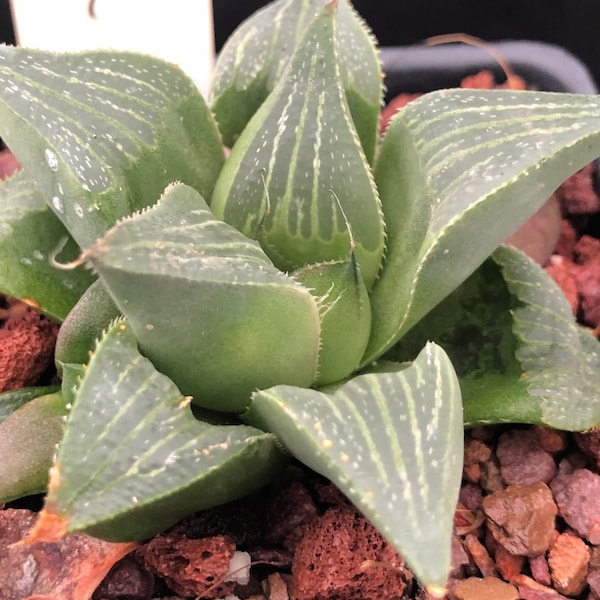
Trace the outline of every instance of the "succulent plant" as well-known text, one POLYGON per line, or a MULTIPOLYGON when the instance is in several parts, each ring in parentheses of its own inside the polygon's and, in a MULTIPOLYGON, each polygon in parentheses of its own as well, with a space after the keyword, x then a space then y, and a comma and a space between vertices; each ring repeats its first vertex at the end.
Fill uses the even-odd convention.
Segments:
POLYGON ((221 52, 208 104, 178 67, 147 56, 109 50, 61 55, 21 48, 0 48, 0 133, 24 168, 0 187, 4 209, 0 218, 0 290, 31 301, 62 324, 55 356, 62 389, 14 390, 0 397, 0 448, 20 449, 29 460, 28 485, 18 485, 20 465, 3 464, 0 500, 47 489, 46 503, 31 539, 49 539, 77 529, 114 541, 146 538, 193 511, 238 498, 267 483, 291 455, 333 481, 398 550, 430 593, 441 595, 449 567, 452 524, 461 477, 464 424, 515 421, 580 431, 600 423, 598 342, 574 323, 568 304, 548 276, 521 252, 501 245, 571 173, 600 154, 600 104, 597 97, 538 92, 446 90, 426 95, 400 111, 382 136, 377 129, 383 89, 374 40, 347 0, 277 0, 244 23, 221 52), (34 453, 22 437, 3 435, 17 427, 42 440, 34 453), (56 413, 65 414, 64 427, 56 427, 56 413), (59 444, 53 461, 48 438, 59 444), (29 399, 43 397, 38 413, 29 399))

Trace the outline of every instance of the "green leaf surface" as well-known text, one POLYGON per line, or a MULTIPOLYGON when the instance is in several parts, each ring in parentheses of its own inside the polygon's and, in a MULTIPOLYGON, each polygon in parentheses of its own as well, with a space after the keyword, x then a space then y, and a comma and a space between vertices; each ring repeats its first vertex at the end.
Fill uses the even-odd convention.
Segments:
POLYGON ((28 495, 45 492, 48 481, 48 474, 57 445, 62 438, 64 427, 64 417, 67 413, 61 393, 57 392, 37 396, 16 410, 0 423, 0 456, 5 457, 0 463, 0 502, 7 502, 28 495))
POLYGON ((314 384, 319 387, 326 384, 337 382, 348 376, 357 369, 368 342, 371 324, 371 313, 367 289, 362 279, 355 257, 352 253, 346 260, 342 261, 313 264, 292 273, 292 276, 314 295, 318 303, 321 321, 321 327, 318 374, 314 384))
POLYGON ((423 96, 400 111, 386 132, 375 174, 385 215, 388 239, 385 266, 371 294, 374 322, 371 340, 362 363, 366 364, 387 349, 478 267, 488 255, 542 205, 558 185, 579 168, 600 155, 600 102, 597 96, 531 92, 471 90, 444 90, 423 96))
MULTIPOLYGON (((231 147, 247 123, 274 88, 309 23, 328 2, 324 0, 278 0, 256 12, 237 29, 220 52, 210 95, 210 101, 226 144, 231 147)), ((337 31, 336 40, 340 61, 340 69, 349 106, 367 157, 371 161, 374 155, 377 138, 379 114, 383 95, 381 70, 373 38, 365 24, 347 0, 339 0, 336 14, 337 31)))
POLYGON ((65 237, 69 240, 61 252, 61 260, 67 261, 75 259, 80 250, 67 232, 64 226, 46 205, 34 180, 24 171, 19 171, 0 185, 0 200, 2 208, 0 212, 0 290, 9 296, 33 301, 42 311, 60 321, 64 318, 95 277, 86 270, 68 271, 59 270, 50 265, 49 258, 58 248, 65 237))
POLYGON ((408 333, 386 357, 395 360, 409 360, 426 340, 434 340, 447 351, 459 376, 463 397, 465 425, 470 426, 484 423, 515 422, 539 424, 565 430, 583 430, 600 424, 600 345, 596 339, 576 324, 569 305, 561 290, 539 265, 518 250, 508 246, 500 246, 484 264, 408 333))
POLYGON ((131 329, 125 321, 117 321, 101 341, 87 368, 68 419, 64 438, 59 447, 45 508, 45 518, 49 515, 64 520, 67 531, 83 530, 95 536, 115 541, 143 539, 173 524, 189 513, 240 497, 262 486, 281 465, 282 456, 272 435, 245 425, 214 425, 197 420, 192 414, 189 402, 168 378, 158 372, 148 360, 140 355, 131 329))
POLYGON ((513 331, 519 341, 516 356, 522 367, 528 392, 535 399, 541 414, 540 420, 545 425, 566 430, 582 430, 597 426, 600 422, 600 343, 576 323, 567 299, 552 278, 527 256, 509 247, 501 247, 493 254, 493 259, 501 268, 509 291, 516 301, 513 331))
POLYGON ((193 396, 194 403, 215 410, 243 412, 254 389, 282 383, 311 386, 316 376, 320 329, 318 305, 311 293, 292 278, 277 270, 256 242, 247 238, 232 227, 215 218, 201 196, 189 186, 178 184, 169 187, 157 205, 119 223, 89 251, 88 256, 119 307, 130 323, 142 350, 161 371, 173 379, 183 393, 193 396))
POLYGON ((330 3, 310 24, 276 87, 254 116, 234 146, 219 177, 211 203, 213 212, 249 237, 257 239, 278 268, 287 272, 313 263, 344 259, 350 251, 350 229, 362 275, 368 287, 372 286, 379 270, 385 241, 384 226, 379 197, 352 121, 340 79, 335 40, 335 7, 330 3))
POLYGON ((121 314, 101 280, 96 280, 84 293, 61 325, 56 342, 55 361, 60 371, 63 364, 87 364, 90 355, 104 331, 121 314))
POLYGON ((256 393, 244 420, 275 433, 292 453, 304 463, 333 481, 402 555, 421 582, 432 587, 445 585, 450 565, 450 547, 454 513, 461 479, 463 447, 462 411, 460 392, 455 373, 445 353, 436 345, 429 343, 410 367, 401 366, 386 373, 374 373, 357 376, 331 393, 279 385, 256 393))
POLYGON ((119 219, 142 207, 154 203, 170 181, 181 180, 209 196, 223 160, 223 152, 215 122, 201 95, 191 80, 178 68, 159 59, 127 52, 97 51, 61 55, 18 47, 2 46, 0 50, 0 134, 36 183, 42 197, 56 213, 82 248, 89 246, 119 219))
POLYGON ((0 424, 11 414, 20 407, 32 400, 40 396, 53 393, 58 390, 56 386, 40 386, 36 387, 29 387, 5 392, 0 394, 0 424))

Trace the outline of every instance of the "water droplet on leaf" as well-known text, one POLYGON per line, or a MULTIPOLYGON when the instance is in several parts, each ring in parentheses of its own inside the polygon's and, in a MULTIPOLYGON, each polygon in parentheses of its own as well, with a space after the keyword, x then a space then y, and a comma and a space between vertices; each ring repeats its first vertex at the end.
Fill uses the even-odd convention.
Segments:
POLYGON ((63 203, 61 199, 57 196, 52 197, 52 203, 55 210, 61 213, 64 211, 63 203))
POLYGON ((45 155, 46 161, 51 170, 55 172, 58 170, 58 159, 55 153, 49 149, 45 149, 45 155))

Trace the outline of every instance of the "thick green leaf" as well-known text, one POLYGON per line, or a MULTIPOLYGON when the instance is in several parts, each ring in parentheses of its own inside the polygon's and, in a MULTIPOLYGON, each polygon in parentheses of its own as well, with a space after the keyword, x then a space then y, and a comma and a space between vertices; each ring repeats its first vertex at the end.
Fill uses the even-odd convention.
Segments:
POLYGON ((191 80, 177 67, 155 58, 126 52, 98 51, 62 55, 16 47, 2 46, 0 50, 0 134, 35 181, 40 194, 64 223, 82 248, 89 246, 120 218, 155 202, 169 182, 180 179, 209 196, 223 160, 223 152, 215 122, 202 97, 191 80))
POLYGON ((304 463, 333 481, 379 530, 403 556, 422 583, 432 588, 445 585, 450 565, 450 547, 454 513, 461 479, 463 446, 462 410, 459 386, 452 366, 444 352, 436 345, 429 343, 410 367, 357 376, 330 394, 287 386, 278 386, 255 394, 245 420, 275 433, 289 450, 304 463))
POLYGON ((158 372, 149 361, 140 355, 131 329, 125 321, 118 321, 108 331, 93 355, 79 388, 53 468, 43 519, 62 522, 63 529, 70 531, 83 530, 93 535, 114 541, 143 539, 171 525, 190 512, 238 498, 263 485, 283 461, 272 435, 244 425, 215 425, 195 420, 188 401, 168 378, 158 372))
POLYGON ((59 392, 38 396, 26 403, 0 423, 0 456, 5 457, 0 462, 0 502, 7 502, 23 496, 44 492, 48 482, 48 475, 57 446, 62 437, 64 428, 64 417, 67 411, 61 394, 59 392))
POLYGON ((254 116, 234 146, 219 177, 211 203, 212 212, 250 237, 257 239, 279 269, 289 271, 314 263, 344 259, 350 251, 350 238, 352 233, 357 260, 367 287, 371 287, 379 271, 384 245, 384 226, 378 194, 373 182, 370 169, 356 134, 340 79, 335 46, 335 13, 333 4, 328 4, 310 24, 276 87, 254 116))
POLYGON ((357 369, 369 339, 371 320, 370 304, 366 287, 362 279, 355 257, 352 253, 346 260, 342 261, 312 264, 292 273, 292 276, 311 292, 316 298, 320 310, 321 326, 318 373, 314 384, 318 386, 337 382, 348 376, 357 369))
MULTIPOLYGON (((274 88, 309 23, 328 2, 324 0, 278 0, 258 11, 237 29, 220 52, 211 91, 211 104, 227 146, 232 145, 252 116, 274 88)), ((366 155, 372 162, 377 138, 379 113, 383 94, 381 70, 373 39, 365 24, 347 0, 340 0, 337 9, 337 47, 340 58, 340 67, 348 103, 366 155)))
MULTIPOLYGON (((49 258, 68 235, 64 226, 46 205, 34 180, 23 171, 19 171, 0 185, 0 290, 9 296, 32 301, 44 312, 58 320, 63 319, 95 277, 85 270, 69 271, 58 270, 50 265, 49 258)), ((80 248, 69 238, 68 244, 61 253, 61 260, 68 261, 76 257, 80 248)))
POLYGON ((90 355, 104 331, 121 314, 101 280, 96 280, 84 293, 61 325, 56 343, 55 356, 55 361, 60 371, 64 364, 87 364, 90 355))
POLYGON ((540 424, 564 430, 580 430, 597 426, 600 422, 600 343, 576 324, 567 300, 551 278, 536 263, 514 248, 503 246, 456 290, 430 312, 427 318, 415 326, 386 357, 398 360, 409 360, 425 340, 435 340, 447 351, 459 375, 463 396, 465 424, 472 425, 481 423, 518 422, 540 424))
POLYGON ((20 407, 39 396, 51 394, 57 391, 57 386, 41 386, 35 387, 22 388, 17 390, 8 391, 0 394, 0 424, 11 414, 20 407))
POLYGON ((541 415, 540 420, 544 425, 569 430, 581 430, 597 426, 600 422, 600 344, 589 333, 584 331, 575 323, 569 303, 552 278, 530 259, 521 253, 509 247, 501 247, 494 253, 493 258, 500 266, 508 288, 515 301, 513 330, 519 342, 516 357, 522 367, 528 392, 535 400, 541 415))
POLYGON ((469 90, 446 90, 425 95, 399 112, 386 134, 374 176, 380 189, 388 236, 385 265, 371 295, 374 318, 372 337, 363 362, 367 364, 388 348, 479 266, 498 245, 541 206, 560 183, 579 168, 600 154, 600 102, 597 96, 528 92, 469 90))
POLYGON ((254 389, 282 383, 304 386, 312 385, 316 375, 320 335, 319 312, 316 300, 306 288, 274 267, 258 244, 214 216, 200 195, 188 186, 178 184, 170 187, 157 205, 120 222, 86 254, 105 283, 115 302, 131 324, 142 350, 162 372, 172 378, 182 392, 193 397, 196 404, 217 410, 240 412, 244 410, 254 389))

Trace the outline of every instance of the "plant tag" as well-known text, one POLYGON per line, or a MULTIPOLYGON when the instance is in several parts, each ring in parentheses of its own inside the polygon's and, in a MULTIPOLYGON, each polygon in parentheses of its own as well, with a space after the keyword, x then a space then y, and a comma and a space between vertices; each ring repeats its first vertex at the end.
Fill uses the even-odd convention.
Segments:
POLYGON ((212 14, 212 3, 208 0, 189 2, 185 0, 171 0, 167 6, 162 2, 142 0, 58 0, 54 2, 39 2, 35 0, 11 0, 13 19, 18 43, 24 46, 56 51, 73 51, 106 48, 136 51, 160 57, 177 64, 193 79, 203 94, 207 93, 214 60, 214 40, 212 14))

